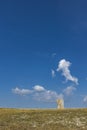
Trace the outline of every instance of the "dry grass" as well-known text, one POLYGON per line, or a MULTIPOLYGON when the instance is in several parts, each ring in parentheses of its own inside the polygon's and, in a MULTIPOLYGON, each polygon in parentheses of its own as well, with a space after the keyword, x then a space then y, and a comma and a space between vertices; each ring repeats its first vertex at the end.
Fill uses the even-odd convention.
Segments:
POLYGON ((62 110, 50 109, 45 110, 41 109, 32 110, 34 109, 29 110, 25 109, 7 109, 1 108, 0 111, 0 130, 87 130, 87 109, 66 109, 62 110))

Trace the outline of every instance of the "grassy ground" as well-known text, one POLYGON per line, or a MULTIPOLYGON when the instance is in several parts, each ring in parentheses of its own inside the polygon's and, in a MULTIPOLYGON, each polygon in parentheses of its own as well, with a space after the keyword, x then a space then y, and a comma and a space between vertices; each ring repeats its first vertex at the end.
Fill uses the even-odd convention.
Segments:
POLYGON ((0 130, 87 130, 87 109, 72 109, 56 110, 57 109, 39 110, 41 109, 36 110, 30 109, 32 110, 16 109, 6 109, 0 108, 0 130))

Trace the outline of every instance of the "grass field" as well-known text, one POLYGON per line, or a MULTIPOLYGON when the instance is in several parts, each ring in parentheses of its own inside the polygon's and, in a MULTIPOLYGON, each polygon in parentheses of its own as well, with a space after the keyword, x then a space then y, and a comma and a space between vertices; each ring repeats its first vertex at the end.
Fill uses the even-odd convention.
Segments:
POLYGON ((30 109, 32 110, 24 109, 12 109, 0 108, 0 130, 87 130, 87 109, 66 109, 62 110, 50 109, 37 109, 36 110, 30 109))

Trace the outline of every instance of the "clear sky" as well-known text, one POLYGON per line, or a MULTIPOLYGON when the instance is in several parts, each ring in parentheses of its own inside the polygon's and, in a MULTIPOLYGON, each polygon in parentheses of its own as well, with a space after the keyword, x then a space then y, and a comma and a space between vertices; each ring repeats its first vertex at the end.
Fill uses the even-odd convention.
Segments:
POLYGON ((87 107, 87 1, 85 0, 43 0, 45 1, 39 0, 4 0, 0 2, 0 107, 16 107, 31 108, 35 107, 40 108, 51 108, 56 107, 56 99, 63 98, 65 102, 65 107, 87 107))

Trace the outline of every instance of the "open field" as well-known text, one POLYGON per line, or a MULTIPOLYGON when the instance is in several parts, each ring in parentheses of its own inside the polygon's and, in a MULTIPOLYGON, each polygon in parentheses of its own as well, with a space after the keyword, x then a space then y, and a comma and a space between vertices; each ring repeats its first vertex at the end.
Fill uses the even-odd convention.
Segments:
POLYGON ((37 110, 30 109, 32 110, 24 109, 8 109, 0 108, 0 130, 87 130, 87 109, 66 109, 62 110, 50 109, 35 109, 37 110))

